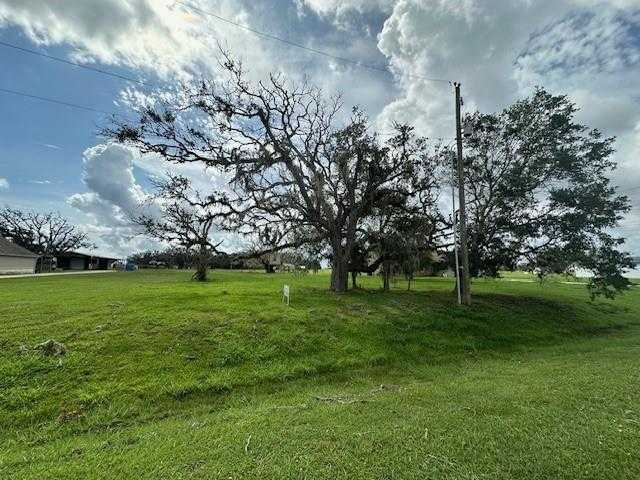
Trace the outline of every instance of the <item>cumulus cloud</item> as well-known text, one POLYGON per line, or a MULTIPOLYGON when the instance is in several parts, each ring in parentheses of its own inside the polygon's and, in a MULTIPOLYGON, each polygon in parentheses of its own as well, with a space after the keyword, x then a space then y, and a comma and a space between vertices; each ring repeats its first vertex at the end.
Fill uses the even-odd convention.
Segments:
MULTIPOLYGON (((126 75, 143 79, 149 86, 130 85, 124 96, 115 101, 126 106, 143 102, 150 92, 203 76, 214 77, 219 73, 219 47, 227 49, 242 59, 251 79, 263 79, 269 72, 280 72, 290 79, 299 81, 309 76, 329 93, 343 93, 346 104, 372 105, 376 112, 390 99, 395 90, 380 79, 385 74, 374 74, 279 42, 267 39, 218 19, 210 13, 235 22, 269 32, 270 28, 258 14, 261 10, 248 0, 189 0, 183 3, 148 0, 85 0, 78 2, 55 0, 44 3, 38 0, 0 0, 0 26, 14 26, 19 28, 34 42, 43 47, 60 45, 70 48, 68 55, 75 61, 83 63, 102 63, 131 69, 135 73, 126 75), (357 84, 362 88, 350 88, 357 84)), ((330 24, 309 32, 294 12, 281 6, 281 0, 268 0, 273 2, 273 8, 300 38, 276 31, 274 33, 335 54, 374 63, 382 58, 372 38, 360 39, 351 36, 347 42, 331 32, 334 27, 330 24), (323 33, 322 40, 316 44, 313 33, 323 33)), ((352 11, 356 8, 374 10, 386 4, 388 9, 392 2, 387 0, 365 1, 352 0, 339 7, 343 2, 331 2, 327 9, 316 0, 310 6, 316 11, 352 11)))
MULTIPOLYGON (((243 46, 249 43, 241 52, 254 64, 261 65, 266 58, 260 42, 240 30, 177 3, 147 0, 90 0, 76 1, 54 0, 47 2, 36 0, 0 0, 0 25, 14 25, 20 27, 33 42, 40 45, 65 45, 74 47, 71 57, 79 62, 98 62, 129 67, 139 70, 142 75, 153 73, 164 79, 188 78, 215 70, 216 64, 211 52, 217 48, 217 42, 243 46)), ((189 4, 201 9, 213 11, 236 22, 247 22, 246 14, 233 0, 189 0, 189 4)))
MULTIPOLYGON (((148 197, 133 175, 134 158, 138 155, 128 148, 117 144, 109 143, 97 145, 86 150, 83 155, 82 180, 89 192, 72 194, 66 202, 88 216, 90 221, 82 226, 96 242, 101 250, 123 255, 131 253, 141 242, 137 229, 131 222, 130 217, 139 212, 148 197)), ((146 239, 141 241, 147 245, 150 241, 146 239)))
MULTIPOLYGON (((82 178, 88 192, 72 194, 67 200, 68 204, 88 216, 90 222, 82 226, 102 249, 122 255, 126 255, 139 250, 162 247, 163 243, 144 236, 140 230, 132 221, 132 217, 142 214, 151 215, 159 215, 159 210, 151 192, 147 192, 135 177, 134 168, 139 168, 146 175, 153 177, 162 177, 168 172, 187 176, 198 191, 205 192, 226 189, 226 179, 203 168, 197 164, 185 165, 172 165, 153 155, 144 156, 125 146, 113 143, 105 143, 86 149, 83 155, 83 169, 82 178)), ((240 248, 243 244, 236 235, 225 234, 219 237, 225 240, 224 247, 231 250, 240 248)))
POLYGON ((112 225, 127 224, 127 217, 135 213, 147 197, 142 188, 136 181, 133 174, 133 160, 136 155, 130 148, 118 144, 111 143, 97 145, 86 150, 83 155, 83 181, 90 193, 75 194, 68 200, 71 205, 89 214, 108 222, 112 225))
MULTIPOLYGON (((46 45, 66 43, 77 47, 76 57, 87 59, 91 58, 106 63, 127 63, 140 65, 161 57, 161 52, 176 36, 167 26, 167 21, 163 20, 159 10, 154 9, 144 0, 136 0, 129 2, 110 0, 95 2, 79 2, 53 1, 44 3, 36 0, 4 0, 0 5, 0 21, 20 26, 33 42, 46 45), (147 30, 146 41, 138 42, 127 42, 127 33, 134 29, 147 30)), ((177 41, 171 49, 176 49, 177 41)))
MULTIPOLYGON (((554 0, 515 0, 507 2, 500 0, 398 0, 378 37, 378 46, 387 57, 403 88, 403 93, 385 107, 378 120, 381 126, 395 120, 411 122, 426 136, 449 138, 454 136, 452 91, 450 85, 419 80, 418 76, 445 78, 462 82, 466 110, 497 111, 516 99, 530 94, 537 84, 555 93, 567 94, 581 107, 578 118, 581 122, 618 137, 616 159, 619 165, 614 181, 623 193, 640 184, 638 132, 640 128, 640 98, 636 87, 640 69, 640 7, 636 1, 554 0)), ((640 223, 640 212, 636 208, 625 223, 640 223)), ((640 204, 639 189, 629 193, 636 206, 640 204)), ((629 246, 640 252, 640 240, 632 237, 629 246)))
POLYGON ((3 189, 9 189, 10 183, 9 185, 9 181, 6 178, 2 177, 0 177, 0 190, 3 189))
MULTIPOLYGON (((525 0, 506 2, 495 0, 437 0, 430 2, 399 0, 379 36, 378 46, 387 57, 405 87, 405 94, 387 106, 383 117, 419 118, 426 133, 443 133, 443 120, 450 120, 452 113, 450 87, 419 80, 417 76, 436 77, 462 82, 468 108, 477 107, 486 111, 495 110, 528 92, 536 85, 558 87, 559 91, 571 93, 573 85, 581 84, 583 98, 586 91, 601 90, 593 76, 621 81, 627 86, 636 85, 631 79, 637 72, 640 49, 638 38, 631 33, 640 26, 639 12, 623 12, 601 3, 597 9, 585 10, 592 2, 584 0, 543 0, 532 2, 525 0), (568 77, 579 77, 568 85, 568 77), (621 77, 621 72, 629 72, 627 76, 621 77)), ((612 96, 610 87, 605 92, 597 91, 599 97, 612 96)), ((633 122, 627 122, 627 128, 633 128, 633 122)), ((620 90, 615 90, 616 97, 620 98, 620 90)))
POLYGON ((306 6, 318 14, 323 15, 334 15, 339 16, 354 11, 358 12, 371 11, 389 11, 393 5, 394 0, 295 0, 300 8, 306 6))
POLYGON ((131 231, 123 228, 115 229, 112 227, 93 223, 82 225, 82 230, 86 232, 95 244, 97 254, 112 256, 118 258, 125 258, 133 253, 148 250, 162 249, 165 245, 155 239, 144 236, 138 235, 131 231))
POLYGON ((525 45, 533 25, 543 25, 567 9, 558 8, 555 1, 547 0, 532 2, 525 0, 504 1, 440 0, 425 2, 414 0, 399 0, 378 37, 378 46, 387 57, 405 88, 405 94, 387 106, 382 118, 407 120, 418 119, 418 127, 431 136, 451 136, 451 90, 447 84, 422 81, 418 77, 434 77, 462 82, 468 108, 477 107, 491 111, 516 97, 518 84, 513 79, 513 63, 518 53, 525 45))

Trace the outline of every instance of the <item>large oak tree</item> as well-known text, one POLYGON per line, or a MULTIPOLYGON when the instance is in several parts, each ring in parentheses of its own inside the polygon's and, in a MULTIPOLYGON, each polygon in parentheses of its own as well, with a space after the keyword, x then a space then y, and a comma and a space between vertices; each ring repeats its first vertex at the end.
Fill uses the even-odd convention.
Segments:
POLYGON ((37 213, 7 207, 0 209, 0 235, 11 238, 17 244, 39 255, 46 256, 54 256, 78 249, 93 248, 93 244, 89 240, 87 234, 79 229, 66 218, 55 212, 37 213))
POLYGON ((532 97, 514 103, 499 114, 473 114, 465 118, 475 133, 467 142, 465 151, 467 177, 466 190, 469 231, 470 265, 472 275, 497 275, 499 270, 525 264, 542 275, 577 268, 588 269, 592 274, 589 288, 593 294, 613 295, 630 283, 623 277, 624 269, 631 266, 630 257, 620 249, 624 240, 614 235, 613 230, 630 207, 626 197, 617 193, 609 178, 616 165, 613 159, 614 139, 605 137, 597 130, 590 129, 575 120, 577 108, 566 96, 555 96, 539 88, 532 97))
POLYGON ((222 81, 204 81, 195 85, 185 85, 173 102, 158 102, 141 110, 138 122, 115 124, 105 132, 116 140, 131 145, 143 153, 153 153, 171 162, 200 164, 223 171, 231 176, 231 187, 236 196, 231 201, 235 218, 227 218, 227 224, 246 234, 257 236, 267 228, 278 229, 280 244, 268 250, 324 242, 329 246, 332 270, 331 287, 336 292, 346 291, 350 258, 357 239, 366 221, 377 207, 393 203, 399 206, 415 204, 432 185, 431 179, 425 179, 431 160, 427 154, 424 140, 416 137, 411 128, 398 126, 396 134, 384 142, 368 131, 370 126, 366 117, 356 109, 346 118, 339 98, 325 98, 320 90, 306 83, 292 84, 276 74, 261 82, 249 82, 240 63, 225 54, 221 67, 225 77, 222 81))

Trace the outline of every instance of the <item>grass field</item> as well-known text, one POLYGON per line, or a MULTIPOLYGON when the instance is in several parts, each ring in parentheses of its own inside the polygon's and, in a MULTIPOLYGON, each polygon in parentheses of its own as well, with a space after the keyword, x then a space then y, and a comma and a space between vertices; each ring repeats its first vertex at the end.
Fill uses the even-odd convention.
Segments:
POLYGON ((213 272, 209 284, 190 283, 188 272, 146 271, 133 273, 0 280, 0 478, 5 479, 245 479, 639 479, 640 471, 640 287, 617 300, 589 302, 584 286, 482 280, 476 282, 474 307, 456 308, 450 279, 419 279, 412 293, 403 286, 382 294, 377 278, 363 278, 365 288, 340 296, 329 294, 327 274, 297 278, 284 274, 213 272), (61 359, 41 356, 32 346, 51 338, 65 343, 69 352, 61 359), (282 284, 291 284, 292 302, 290 308, 280 302, 282 284))

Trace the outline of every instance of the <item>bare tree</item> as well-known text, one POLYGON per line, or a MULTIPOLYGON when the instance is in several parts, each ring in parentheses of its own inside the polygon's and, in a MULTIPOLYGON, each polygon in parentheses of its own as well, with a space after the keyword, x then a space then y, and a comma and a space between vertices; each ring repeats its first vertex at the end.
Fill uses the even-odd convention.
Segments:
POLYGON ((331 289, 338 292, 346 291, 350 257, 363 223, 377 205, 391 201, 411 203, 428 184, 422 181, 428 159, 425 140, 417 138, 409 127, 397 127, 397 135, 383 143, 377 136, 368 133, 368 119, 357 109, 338 127, 343 105, 338 97, 325 99, 320 90, 305 83, 291 84, 274 74, 266 81, 252 83, 247 80, 241 64, 225 53, 221 65, 227 79, 220 83, 203 81, 197 85, 186 85, 177 99, 172 103, 158 101, 155 105, 142 109, 138 123, 117 123, 104 132, 116 140, 133 146, 143 153, 155 153, 167 160, 178 163, 197 162, 229 172, 232 176, 232 187, 237 196, 233 200, 236 228, 249 236, 275 225, 281 233, 280 244, 269 250, 323 241, 329 245, 332 268, 331 289))
POLYGON ((212 235, 229 213, 226 207, 228 200, 224 193, 204 195, 197 191, 186 177, 180 175, 168 174, 166 179, 154 180, 156 191, 154 204, 160 212, 147 212, 132 218, 133 222, 143 228, 146 234, 193 253, 195 260, 196 271, 193 276, 193 280, 206 281, 209 261, 212 255, 219 252, 218 247, 224 242, 212 240, 212 235))
POLYGON ((45 256, 56 256, 74 250, 84 248, 94 248, 93 244, 89 241, 86 233, 81 231, 58 213, 43 213, 25 212, 21 210, 7 207, 0 209, 0 235, 11 238, 15 243, 37 254, 45 256))

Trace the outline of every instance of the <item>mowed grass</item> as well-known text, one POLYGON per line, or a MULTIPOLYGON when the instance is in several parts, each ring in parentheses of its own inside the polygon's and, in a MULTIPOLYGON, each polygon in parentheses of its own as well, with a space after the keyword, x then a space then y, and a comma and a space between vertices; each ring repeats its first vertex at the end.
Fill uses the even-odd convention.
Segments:
POLYGON ((341 295, 329 294, 327 273, 296 278, 290 275, 215 271, 206 285, 189 282, 190 272, 146 271, 139 272, 0 280, 0 479, 187 479, 640 479, 640 287, 614 301, 590 301, 584 286, 477 280, 474 284, 475 300, 471 308, 456 307, 451 280, 419 279, 410 293, 403 282, 391 293, 380 292, 378 278, 360 278, 364 288, 341 295), (64 342, 69 352, 62 359, 43 357, 31 349, 48 338, 64 342), (280 301, 282 284, 291 284, 292 300, 289 308, 280 301))

